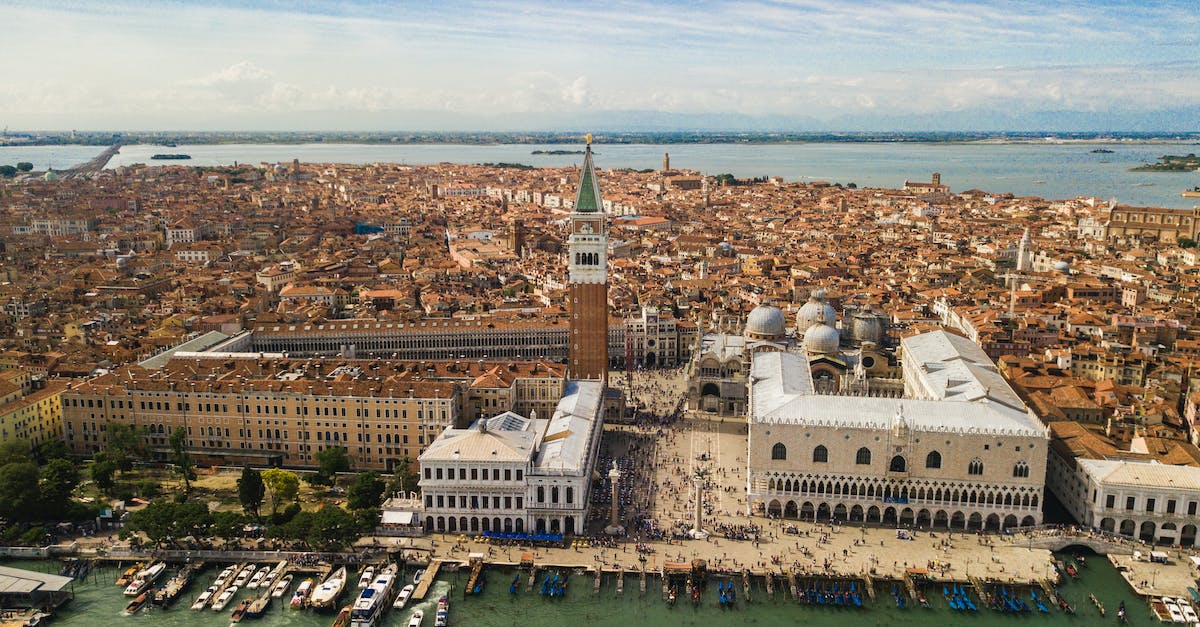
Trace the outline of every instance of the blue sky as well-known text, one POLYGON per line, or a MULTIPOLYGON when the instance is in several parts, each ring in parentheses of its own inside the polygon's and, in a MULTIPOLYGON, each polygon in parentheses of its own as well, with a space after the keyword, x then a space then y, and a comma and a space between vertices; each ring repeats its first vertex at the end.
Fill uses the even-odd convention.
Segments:
POLYGON ((747 0, 735 2, 543 2, 502 0, 483 2, 132 2, 101 0, 74 2, 0 0, 0 54, 9 61, 0 75, 0 125, 15 128, 137 128, 216 129, 253 128, 363 128, 418 129, 454 125, 484 129, 629 111, 695 115, 711 121, 727 116, 776 116, 836 125, 838 120, 1003 112, 1073 111, 1100 114, 1200 108, 1200 2, 1100 2, 747 0))

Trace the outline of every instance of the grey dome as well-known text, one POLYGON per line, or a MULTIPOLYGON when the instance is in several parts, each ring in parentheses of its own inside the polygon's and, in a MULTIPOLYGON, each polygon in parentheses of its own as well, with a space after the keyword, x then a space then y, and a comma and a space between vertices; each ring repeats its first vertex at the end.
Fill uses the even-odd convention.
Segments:
POLYGON ((786 320, 782 311, 777 307, 766 305, 760 305, 752 310, 747 318, 744 335, 751 338, 773 340, 781 338, 786 334, 786 320))
POLYGON ((812 326, 819 323, 833 324, 836 319, 836 313, 832 306, 825 302, 825 290, 817 289, 812 292, 809 300, 800 308, 796 318, 796 326, 797 332, 803 334, 812 326))
POLYGON ((823 323, 818 323, 809 328, 804 335, 804 347, 807 352, 811 354, 833 354, 838 352, 840 341, 840 337, 838 331, 833 327, 823 323))
POLYGON ((876 344, 880 344, 884 333, 884 326, 883 322, 879 316, 875 314, 867 312, 863 312, 854 314, 851 329, 851 335, 856 342, 871 342, 876 344))
POLYGON ((1054 263, 1053 267, 1056 272, 1064 273, 1068 273, 1070 270, 1070 263, 1064 260, 1061 260, 1054 263))

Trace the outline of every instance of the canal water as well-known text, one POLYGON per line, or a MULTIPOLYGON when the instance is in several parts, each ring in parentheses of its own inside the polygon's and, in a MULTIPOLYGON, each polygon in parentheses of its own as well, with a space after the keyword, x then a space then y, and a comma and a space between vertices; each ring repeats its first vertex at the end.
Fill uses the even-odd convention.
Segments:
MULTIPOLYGON (((451 594, 450 625, 520 627, 583 627, 788 625, 843 626, 852 625, 977 625, 982 627, 1019 624, 1030 625, 1115 625, 1118 603, 1125 601, 1132 625, 1144 625, 1156 622, 1145 603, 1136 597, 1103 556, 1089 556, 1087 567, 1080 570, 1080 579, 1063 584, 1059 590, 1078 611, 1073 617, 1055 610, 1049 615, 1034 613, 1015 616, 993 612, 981 606, 979 613, 963 614, 950 609, 940 593, 927 595, 933 608, 897 609, 890 595, 890 584, 864 609, 802 606, 786 599, 786 590, 776 589, 776 600, 770 600, 760 581, 752 590, 752 603, 745 603, 740 589, 737 609, 720 608, 715 585, 709 585, 703 603, 696 607, 682 598, 674 608, 662 601, 661 579, 649 578, 646 595, 640 595, 636 576, 626 576, 623 593, 617 594, 615 576, 605 575, 600 593, 594 593, 592 576, 572 576, 566 597, 553 601, 521 587, 518 595, 508 593, 513 572, 490 567, 488 583, 481 595, 463 599, 461 591, 468 575, 467 570, 441 574, 426 601, 399 611, 389 611, 382 625, 404 627, 413 609, 424 609, 426 625, 432 625, 436 600, 442 594, 451 594), (1105 618, 1087 598, 1093 592, 1108 608, 1105 618)), ((107 566, 74 586, 75 598, 61 609, 53 624, 67 626, 141 625, 159 627, 229 625, 229 612, 191 611, 187 606, 218 574, 218 568, 207 569, 171 610, 151 608, 130 617, 122 615, 127 600, 113 583, 119 571, 107 566)), ((288 610, 285 603, 275 601, 263 619, 244 621, 248 624, 275 627, 329 626, 334 615, 288 610)), ((58 561, 9 561, 5 565, 57 573, 58 561)), ((342 598, 343 605, 352 599, 349 591, 342 598)), ((405 574, 411 580, 412 568, 405 574)))

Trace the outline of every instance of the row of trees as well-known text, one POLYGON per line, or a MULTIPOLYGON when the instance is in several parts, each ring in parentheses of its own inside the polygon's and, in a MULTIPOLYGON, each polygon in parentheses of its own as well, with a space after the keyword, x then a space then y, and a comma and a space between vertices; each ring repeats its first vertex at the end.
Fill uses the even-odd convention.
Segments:
POLYGON ((61 441, 52 440, 35 449, 25 440, 15 440, 0 445, 0 517, 15 522, 81 520, 93 515, 93 511, 71 499, 72 492, 81 480, 80 472, 61 441))

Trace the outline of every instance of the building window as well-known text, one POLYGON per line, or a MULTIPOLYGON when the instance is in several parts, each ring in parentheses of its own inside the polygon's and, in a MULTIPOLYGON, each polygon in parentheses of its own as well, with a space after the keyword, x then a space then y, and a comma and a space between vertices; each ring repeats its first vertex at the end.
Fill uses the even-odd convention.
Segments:
POLYGON ((1154 498, 1148 498, 1146 502, 1146 512, 1155 512, 1156 499, 1154 498))
POLYGON ((1196 515, 1197 511, 1197 502, 1192 501, 1188 503, 1188 516, 1192 516, 1196 515))
POLYGON ((815 463, 824 463, 828 461, 828 451, 826 447, 822 445, 818 445, 813 451, 812 460, 815 463))
POLYGON ((567 487, 565 491, 565 502, 568 504, 573 504, 573 487, 567 487))
POLYGON ((856 464, 861 465, 869 465, 871 462, 871 451, 866 447, 861 447, 856 454, 856 464))
POLYGON ((786 460, 786 447, 781 443, 775 443, 772 449, 771 458, 773 460, 786 460))
POLYGON ((889 472, 905 472, 906 468, 906 461, 904 457, 896 454, 891 460, 889 466, 889 472))
POLYGON ((1111 509, 1115 508, 1115 495, 1106 495, 1106 503, 1105 505, 1106 509, 1111 509))
POLYGON ((1029 468, 1026 462, 1020 461, 1014 466, 1013 473, 1013 477, 1020 478, 1024 478, 1029 477, 1029 468))
POLYGON ((968 470, 968 475, 982 475, 984 467, 983 468, 983 463, 979 458, 975 458, 969 463, 968 470))
POLYGON ((1176 510, 1176 502, 1173 498, 1167 501, 1167 514, 1174 514, 1176 510))
POLYGON ((942 463, 941 454, 937 451, 932 451, 927 456, 925 465, 927 469, 940 469, 942 463))
POLYGON ((1128 511, 1132 511, 1135 506, 1135 497, 1127 497, 1125 509, 1128 511))
POLYGON ((537 502, 545 502, 545 490, 543 486, 538 486, 537 491, 537 502))

